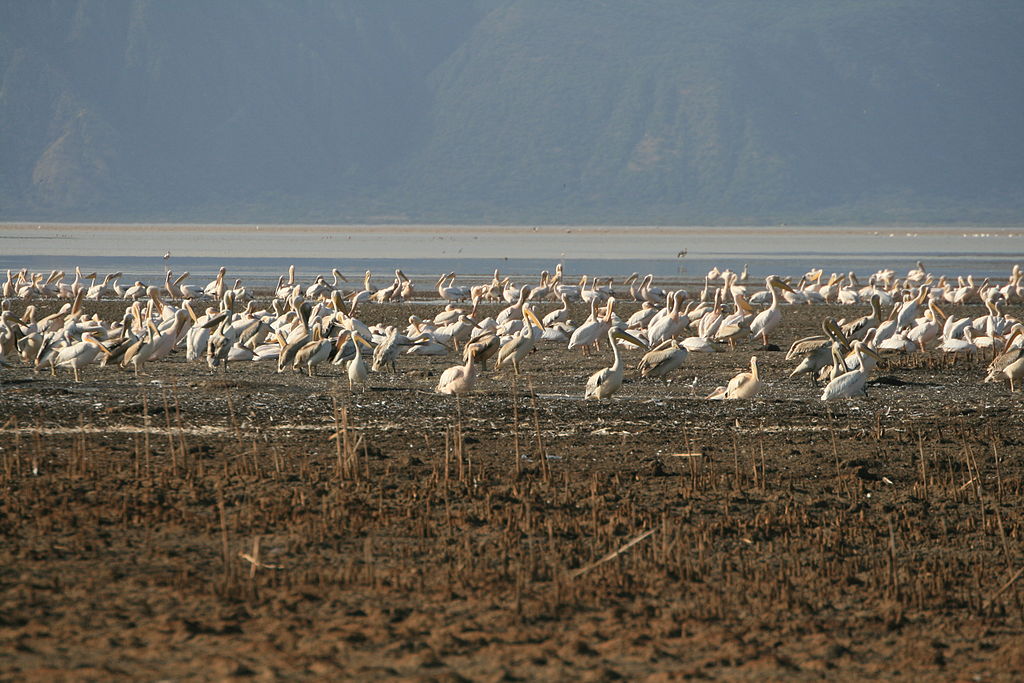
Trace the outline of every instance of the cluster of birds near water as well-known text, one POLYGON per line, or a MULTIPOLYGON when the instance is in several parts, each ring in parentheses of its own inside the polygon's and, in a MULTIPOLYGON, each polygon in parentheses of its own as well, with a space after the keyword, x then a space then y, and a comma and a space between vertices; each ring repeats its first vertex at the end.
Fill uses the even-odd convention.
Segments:
MULTIPOLYGON (((1024 299, 1020 268, 1016 265, 1004 282, 932 276, 920 262, 901 278, 892 270, 877 271, 862 285, 853 273, 825 275, 818 269, 794 281, 774 275, 765 278, 765 288, 752 292, 746 265, 741 273, 711 269, 700 292, 657 288, 652 275, 633 274, 616 286, 611 277, 567 280, 561 265, 541 273, 538 283, 518 285, 496 271, 491 280, 474 286, 456 285, 456 273, 441 274, 434 287, 446 307, 430 321, 411 315, 406 329, 363 322, 357 314, 368 305, 407 301, 417 295, 412 281, 399 269, 388 286, 376 288, 367 270, 360 286, 350 287, 340 271, 300 284, 292 265, 262 306, 238 278, 230 285, 224 268, 205 286, 191 286, 168 270, 162 288, 137 281, 122 288, 119 273, 83 275, 78 269, 69 283, 63 273, 8 272, 0 292, 0 366, 23 362, 36 370, 68 368, 80 382, 82 369, 92 364, 144 371, 145 366, 183 350, 187 361, 205 361, 212 372, 244 361, 265 361, 313 376, 320 365, 344 366, 351 388, 365 386, 372 372, 396 372, 399 356, 462 354, 463 362, 442 372, 435 391, 456 396, 473 391, 480 370, 510 368, 517 376, 531 353, 541 343, 563 344, 586 355, 600 353, 605 340, 614 362, 589 377, 584 397, 607 400, 623 386, 626 368, 619 346, 643 353, 636 367, 638 375, 668 381, 669 375, 684 365, 690 353, 714 352, 746 342, 768 347, 788 304, 833 303, 870 306, 864 315, 822 321, 822 334, 793 342, 786 357, 796 364, 789 377, 807 374, 813 383, 826 382, 821 400, 864 396, 866 382, 882 354, 924 352, 930 345, 956 357, 986 352, 993 356, 985 381, 1009 380, 1011 393, 1024 375, 1024 325, 1003 309, 1024 299), (83 300, 125 299, 127 307, 118 321, 83 313, 83 300), (985 315, 957 319, 942 312, 944 304, 983 303, 985 315), (51 297, 71 300, 51 315, 39 316, 34 301, 51 297), (570 318, 570 304, 590 304, 590 317, 576 326, 570 318), (627 320, 616 315, 615 304, 624 300, 640 306, 627 320), (480 305, 491 301, 507 304, 494 317, 480 315, 480 305), (28 302, 20 318, 10 308, 16 299, 28 302), (541 316, 540 307, 557 306, 541 316)), ((710 394, 708 399, 744 399, 756 396, 762 385, 756 356, 751 357, 750 368, 710 394)))

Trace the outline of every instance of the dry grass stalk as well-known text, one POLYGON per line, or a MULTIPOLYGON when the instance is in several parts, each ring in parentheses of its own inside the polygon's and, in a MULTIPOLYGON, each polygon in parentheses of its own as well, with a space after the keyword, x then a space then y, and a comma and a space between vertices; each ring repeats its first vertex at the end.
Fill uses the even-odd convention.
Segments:
POLYGON ((617 549, 607 554, 586 566, 573 571, 568 575, 572 579, 577 578, 597 567, 617 557, 635 545, 653 534, 658 529, 652 528, 635 537, 617 549))

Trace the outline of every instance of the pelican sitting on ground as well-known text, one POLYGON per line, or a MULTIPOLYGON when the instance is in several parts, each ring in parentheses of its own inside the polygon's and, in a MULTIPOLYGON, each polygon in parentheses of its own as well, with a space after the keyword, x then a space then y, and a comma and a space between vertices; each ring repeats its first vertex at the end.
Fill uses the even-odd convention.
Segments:
POLYGON ((741 399, 750 398, 757 394, 761 386, 756 356, 751 356, 750 371, 739 373, 731 379, 726 387, 719 387, 706 398, 713 400, 728 399, 741 399))
POLYGON ((644 355, 638 364, 637 368, 642 377, 651 377, 660 378, 663 382, 667 383, 666 375, 683 365, 688 356, 688 351, 680 345, 679 341, 675 339, 670 339, 663 342, 658 346, 644 355))
POLYGON ((852 343, 853 353, 857 355, 859 362, 858 369, 845 372, 829 382, 826 386, 821 396, 821 400, 825 401, 843 398, 850 398, 866 395, 865 386, 869 370, 866 366, 864 355, 872 356, 876 361, 881 358, 863 342, 858 340, 852 343))
POLYGON ((639 346, 644 347, 642 342, 629 334, 613 328, 607 331, 608 340, 613 352, 613 362, 612 366, 599 370, 589 378, 584 395, 585 399, 603 399, 610 398, 622 385, 624 377, 624 365, 618 347, 615 343, 616 338, 623 339, 639 346))

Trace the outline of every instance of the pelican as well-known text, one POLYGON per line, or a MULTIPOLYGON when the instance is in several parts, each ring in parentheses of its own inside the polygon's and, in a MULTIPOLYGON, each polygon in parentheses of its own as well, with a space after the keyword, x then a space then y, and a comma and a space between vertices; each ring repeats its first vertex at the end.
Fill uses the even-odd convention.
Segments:
POLYGON ((668 339, 644 355, 638 364, 637 369, 643 377, 653 377, 658 378, 667 383, 666 376, 674 370, 682 366, 688 356, 688 351, 680 345, 679 341, 675 339, 668 339))
POLYGON ((913 327, 907 331, 907 336, 912 342, 916 343, 923 353, 927 344, 937 337, 941 329, 939 322, 943 313, 934 302, 929 302, 928 307, 924 312, 924 318, 913 327))
POLYGON ((567 348, 570 350, 582 347, 589 355, 589 347, 596 344, 602 335, 606 333, 611 326, 613 306, 616 298, 610 297, 607 304, 605 314, 602 318, 597 315, 596 301, 591 303, 592 311, 590 319, 578 327, 573 333, 567 348))
POLYGON ((681 306, 683 297, 674 291, 667 296, 666 307, 661 314, 657 314, 652 318, 647 327, 647 338, 653 346, 675 337, 684 331, 689 324, 689 318, 681 315, 681 306))
POLYGON ((843 325, 842 329, 847 338, 851 340, 862 340, 870 329, 878 327, 882 323, 881 300, 879 294, 873 294, 870 300, 872 310, 871 314, 857 318, 843 325))
POLYGON ((107 355, 110 353, 104 345, 98 341, 90 334, 86 333, 82 337, 81 341, 66 347, 58 351, 52 365, 59 367, 71 367, 76 382, 81 382, 79 369, 95 361, 97 355, 101 352, 107 355))
POLYGON ((519 375, 519 363, 534 349, 544 330, 543 324, 528 306, 523 306, 523 316, 528 319, 525 323, 520 333, 502 346, 498 352, 495 369, 499 369, 508 362, 512 363, 515 375, 519 375))
POLYGON ((365 341, 356 333, 351 331, 350 335, 354 343, 355 349, 355 354, 353 358, 348 361, 347 369, 347 373, 349 380, 350 392, 356 384, 364 387, 369 375, 369 371, 362 356, 362 350, 361 346, 365 341))
POLYGON ((726 387, 718 387, 707 399, 740 399, 751 398, 759 392, 761 385, 756 356, 751 356, 750 371, 737 374, 731 379, 726 387))
POLYGON ((88 288, 85 298, 89 300, 98 300, 116 291, 114 287, 111 283, 115 281, 122 276, 121 272, 107 274, 101 284, 94 284, 88 288))
POLYGON ((471 293, 470 288, 453 285, 457 275, 454 271, 446 274, 442 274, 436 285, 439 296, 443 299, 450 302, 467 300, 471 293), (447 286, 444 284, 448 282, 447 286))
POLYGON ((475 348, 470 348, 468 358, 464 365, 450 367, 443 372, 435 389, 436 393, 458 396, 472 391, 476 380, 477 372, 474 360, 475 354, 475 348))
POLYGON ((151 320, 146 320, 145 326, 148 332, 146 338, 141 338, 130 347, 126 351, 122 358, 121 367, 126 369, 130 363, 134 369, 135 376, 138 377, 141 367, 150 357, 155 349, 160 336, 160 332, 151 320))
POLYGON ((873 357, 876 361, 880 360, 879 356, 862 341, 857 340, 852 343, 853 353, 857 355, 859 362, 858 369, 845 372, 828 383, 821 396, 822 402, 841 398, 849 398, 866 395, 865 388, 868 372, 865 362, 865 355, 873 357))
POLYGON ((786 357, 787 361, 802 355, 802 360, 789 376, 791 378, 801 374, 809 374, 813 384, 817 387, 817 376, 820 370, 828 365, 832 360, 832 343, 836 341, 849 348, 849 343, 835 319, 831 318, 823 322, 822 327, 825 334, 798 340, 792 344, 786 357))
POLYGON ((613 328, 608 330, 607 335, 613 354, 613 362, 612 366, 599 370, 590 377, 587 383, 584 398, 589 399, 608 399, 621 387, 624 377, 624 365, 618 347, 615 343, 616 337, 646 348, 642 342, 628 333, 613 328))
POLYGON ((206 285, 203 290, 206 295, 219 300, 223 297, 225 290, 224 278, 226 273, 226 267, 221 266, 218 270, 218 273, 214 280, 213 280, 206 285))
POLYGON ((767 287, 771 294, 771 305, 765 310, 758 313, 750 323, 750 337, 755 338, 760 335, 764 346, 768 345, 767 334, 776 328, 781 321, 782 317, 779 309, 778 288, 793 292, 792 288, 775 275, 771 275, 766 280, 767 287))
POLYGON ((988 367, 988 374, 984 382, 998 381, 1004 377, 1009 379, 1011 392, 1015 391, 1015 381, 1024 378, 1024 347, 1013 347, 1014 340, 1022 334, 1021 328, 1017 327, 1007 340, 1004 352, 995 358, 988 367))
POLYGON ((917 296, 910 300, 903 303, 898 313, 896 326, 897 330, 901 330, 911 325, 916 320, 918 308, 927 300, 930 289, 929 287, 922 286, 917 296))
POLYGON ((298 370, 300 366, 305 365, 309 377, 313 377, 315 366, 325 361, 330 357, 334 343, 330 339, 322 337, 320 325, 316 325, 313 329, 312 339, 297 350, 293 360, 293 370, 298 370))
POLYGON ((350 314, 354 313, 359 304, 371 300, 372 295, 378 290, 372 283, 372 274, 370 270, 364 272, 363 287, 362 291, 354 292, 350 297, 351 305, 350 314))
POLYGON ((562 303, 561 307, 552 311, 545 315, 542 321, 546 327, 569 320, 570 316, 569 305, 568 299, 564 295, 560 295, 559 298, 562 303))

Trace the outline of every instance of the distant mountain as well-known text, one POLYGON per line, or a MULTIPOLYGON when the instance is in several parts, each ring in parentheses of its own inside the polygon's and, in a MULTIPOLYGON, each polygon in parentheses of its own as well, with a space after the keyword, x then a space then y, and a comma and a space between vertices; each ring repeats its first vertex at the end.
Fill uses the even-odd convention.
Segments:
POLYGON ((625 223, 822 222, 1023 222, 1024 201, 1024 4, 931 0, 858 0, 827 2, 736 0, 434 0, 430 2, 245 0, 87 0, 51 2, 0 1, 0 219, 89 220, 571 222, 625 223))

